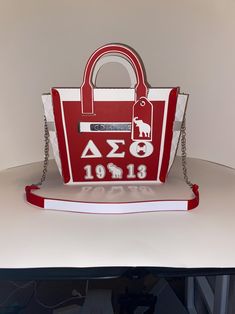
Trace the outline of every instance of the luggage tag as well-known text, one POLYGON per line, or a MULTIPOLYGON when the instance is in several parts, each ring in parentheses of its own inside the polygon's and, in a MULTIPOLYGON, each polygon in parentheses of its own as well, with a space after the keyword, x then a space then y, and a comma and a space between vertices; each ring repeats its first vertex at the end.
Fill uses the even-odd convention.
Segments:
POLYGON ((132 140, 135 141, 148 141, 148 142, 152 141, 153 125, 153 106, 151 102, 146 98, 145 97, 141 97, 133 106, 132 115, 132 140))

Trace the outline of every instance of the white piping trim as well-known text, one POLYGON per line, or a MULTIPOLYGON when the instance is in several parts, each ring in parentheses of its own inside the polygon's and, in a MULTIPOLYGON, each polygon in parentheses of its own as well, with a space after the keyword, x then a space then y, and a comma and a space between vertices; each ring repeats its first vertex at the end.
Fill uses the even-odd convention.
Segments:
POLYGON ((159 156, 158 171, 157 181, 161 180, 160 179, 160 172, 162 165, 163 154, 165 141, 166 125, 167 120, 167 116, 169 101, 169 96, 172 89, 168 90, 168 95, 166 99, 165 98, 164 113, 162 128, 161 141, 159 156))
POLYGON ((68 163, 70 179, 66 184, 70 184, 73 182, 71 166, 70 160, 71 162, 70 155, 68 144, 67 134, 65 124, 66 126, 65 122, 64 111, 63 103, 64 102, 60 101, 61 111, 62 115, 63 129, 65 137, 66 150, 67 154, 68 163))
MULTIPOLYGON (((94 88, 94 100, 97 101, 135 101, 135 89, 129 88, 94 88)), ((81 101, 81 94, 79 88, 56 88, 60 96, 61 101, 81 101)), ((171 88, 150 88, 148 92, 148 97, 146 98, 150 101, 155 100, 160 101, 164 101, 168 99, 171 88)))
POLYGON ((88 186, 95 185, 102 185, 119 184, 123 185, 138 184, 136 185, 143 184, 155 184, 153 185, 159 184, 163 184, 163 182, 155 180, 148 180, 140 179, 137 181, 138 180, 121 181, 123 180, 116 181, 118 180, 106 181, 98 181, 90 180, 92 181, 86 180, 88 181, 83 181, 69 182, 65 184, 74 185, 90 185, 88 186))

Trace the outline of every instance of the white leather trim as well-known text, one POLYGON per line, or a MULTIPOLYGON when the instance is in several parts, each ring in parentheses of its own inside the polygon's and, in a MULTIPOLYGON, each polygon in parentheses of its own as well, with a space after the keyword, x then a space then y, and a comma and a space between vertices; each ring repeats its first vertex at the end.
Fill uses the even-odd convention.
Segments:
POLYGON ((118 55, 106 55, 99 59, 95 65, 92 76, 92 82, 95 87, 96 85, 97 76, 100 70, 105 64, 112 63, 119 63, 124 66, 129 75, 130 81, 130 87, 133 88, 134 88, 137 82, 135 72, 131 64, 124 56, 118 55))
MULTIPOLYGON (((94 88, 94 100, 97 101, 134 101, 135 97, 135 89, 131 88, 98 88, 94 88)), ((76 88, 54 88, 59 92, 61 101, 79 101, 81 100, 81 96, 80 89, 76 88)), ((163 101, 167 99, 171 90, 170 88, 162 88, 156 89, 151 87, 148 91, 148 97, 147 97, 150 101, 153 100, 163 101)))
POLYGON ((174 211, 183 210, 187 210, 187 201, 152 201, 146 202, 110 203, 85 203, 81 202, 61 201, 63 200, 58 201, 54 200, 46 199, 44 203, 44 208, 47 209, 62 210, 84 213, 114 214, 129 213, 133 213, 155 211, 167 211, 169 210, 174 211))
MULTIPOLYGON (((189 95, 185 94, 179 94, 178 97, 176 107, 175 121, 179 122, 181 129, 181 126, 185 111, 189 95)), ((175 156, 176 155, 180 137, 181 132, 179 131, 181 130, 174 130, 173 135, 171 149, 170 158, 169 162, 168 171, 169 171, 173 163, 175 156)))
MULTIPOLYGON (((166 125, 167 120, 167 116, 169 101, 169 97, 171 89, 169 90, 168 88, 168 94, 166 95, 167 97, 165 99, 164 113, 163 120, 162 130, 161 139, 161 143, 159 156, 158 171, 157 181, 161 180, 160 179, 160 172, 162 164, 163 154, 165 141, 166 125)), ((156 94, 155 96, 157 96, 156 94)))

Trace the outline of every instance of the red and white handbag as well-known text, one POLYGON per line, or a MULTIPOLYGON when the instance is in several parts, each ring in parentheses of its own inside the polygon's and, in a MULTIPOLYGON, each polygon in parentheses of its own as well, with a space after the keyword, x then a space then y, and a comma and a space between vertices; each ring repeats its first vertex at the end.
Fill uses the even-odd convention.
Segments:
MULTIPOLYGON (((188 95, 180 94, 178 87, 168 88, 153 88, 148 86, 142 64, 139 58, 133 50, 123 45, 115 44, 109 44, 98 49, 90 57, 85 68, 83 83, 80 88, 52 88, 51 93, 42 96, 45 114, 46 133, 50 134, 50 138, 55 158, 64 183, 70 185, 112 184, 137 183, 163 183, 173 162, 176 152, 182 127, 184 133, 184 116, 188 95), (128 72, 131 80, 131 88, 98 88, 94 87, 97 74, 102 66, 109 62, 118 62, 124 65, 128 72)), ((33 185, 26 187, 27 200, 31 203, 46 208, 71 210, 83 212, 104 212, 97 207, 105 207, 101 203, 84 206, 84 202, 43 198, 32 192, 39 186, 33 185)), ((194 198, 190 200, 182 200, 152 201, 151 207, 141 206, 147 210, 154 210, 154 201, 156 210, 172 209, 185 210, 197 207, 199 200, 198 187, 187 181, 194 193, 194 198)), ((118 209, 113 212, 133 212, 133 207, 122 201, 115 203, 118 209)), ((184 175, 187 179, 186 167, 184 167, 184 175)), ((41 182, 45 179, 45 172, 41 182)))

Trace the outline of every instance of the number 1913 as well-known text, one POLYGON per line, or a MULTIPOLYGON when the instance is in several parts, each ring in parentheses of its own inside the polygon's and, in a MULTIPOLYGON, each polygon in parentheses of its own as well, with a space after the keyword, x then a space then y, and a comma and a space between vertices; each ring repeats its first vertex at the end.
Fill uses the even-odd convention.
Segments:
MULTIPOLYGON (((94 170, 90 164, 84 166, 85 174, 84 179, 87 180, 92 180, 95 178, 102 180, 106 177, 107 172, 111 174, 111 178, 114 179, 123 179, 123 169, 112 163, 107 163, 107 168, 101 164, 95 165, 94 170)), ((133 164, 129 164, 126 166, 127 172, 126 179, 145 179, 147 175, 147 169, 146 165, 140 165, 135 167, 135 165, 133 164)))

